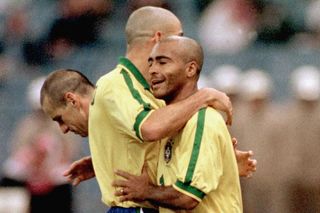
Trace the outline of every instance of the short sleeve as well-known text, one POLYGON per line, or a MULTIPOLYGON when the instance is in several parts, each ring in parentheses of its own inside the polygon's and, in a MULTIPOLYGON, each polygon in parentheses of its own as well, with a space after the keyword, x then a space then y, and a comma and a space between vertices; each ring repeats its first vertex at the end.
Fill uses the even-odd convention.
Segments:
POLYGON ((211 122, 208 121, 218 118, 206 114, 206 109, 201 109, 196 117, 193 117, 188 123, 182 133, 180 143, 178 146, 180 156, 177 168, 177 180, 173 187, 177 190, 194 198, 199 201, 209 192, 217 188, 223 172, 222 153, 223 149, 221 141, 224 137, 221 137, 219 123, 225 124, 222 118, 211 122))
POLYGON ((103 105, 107 110, 106 111, 107 115, 111 121, 114 125, 115 129, 136 139, 142 143, 142 140, 140 128, 142 124, 152 112, 154 110, 154 106, 152 106, 150 98, 145 95, 146 91, 134 85, 132 80, 130 76, 126 71, 122 70, 120 74, 119 78, 123 78, 124 82, 122 81, 123 84, 116 84, 112 82, 107 82, 101 98, 103 105))

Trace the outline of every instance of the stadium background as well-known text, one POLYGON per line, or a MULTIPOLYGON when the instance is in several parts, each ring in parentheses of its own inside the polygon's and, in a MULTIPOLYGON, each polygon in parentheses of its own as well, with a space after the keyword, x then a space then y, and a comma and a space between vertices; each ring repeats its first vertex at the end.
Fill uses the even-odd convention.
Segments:
MULTIPOLYGON (((112 1, 112 8, 105 13, 96 38, 91 41, 76 44, 68 54, 49 56, 42 44, 47 41, 48 35, 53 22, 58 17, 60 12, 58 0, 27 0, 23 1, 15 0, 0 0, 0 7, 0 73, 0 162, 4 161, 8 155, 10 137, 19 119, 31 110, 26 101, 25 91, 30 82, 37 77, 48 74, 52 70, 60 68, 70 68, 82 71, 94 82, 103 74, 115 66, 119 57, 125 54, 124 26, 130 12, 129 5, 134 5, 133 1, 118 0, 112 1)), ((274 81, 273 100, 279 103, 283 102, 290 98, 289 81, 290 73, 296 68, 302 65, 309 64, 320 67, 319 51, 316 47, 293 42, 293 38, 302 33, 312 34, 317 33, 307 28, 305 24, 306 7, 312 1, 302 0, 274 0, 272 1, 264 1, 265 4, 274 4, 281 9, 282 20, 286 20, 290 30, 284 30, 281 37, 272 37, 265 39, 261 37, 252 42, 244 48, 234 53, 212 53, 204 47, 206 54, 203 75, 207 75, 218 66, 224 64, 236 65, 243 70, 254 68, 262 69, 269 73, 274 81)), ((202 14, 201 8, 207 1, 185 0, 178 0, 174 1, 167 1, 166 5, 179 17, 183 25, 185 35, 198 39, 199 20, 202 14)), ((100 196, 95 179, 82 184, 74 190, 76 198, 75 205, 75 212, 92 212, 92 208, 97 212, 103 212, 104 208, 100 200, 100 196)), ((85 138, 82 149, 83 154, 90 153, 85 138)))

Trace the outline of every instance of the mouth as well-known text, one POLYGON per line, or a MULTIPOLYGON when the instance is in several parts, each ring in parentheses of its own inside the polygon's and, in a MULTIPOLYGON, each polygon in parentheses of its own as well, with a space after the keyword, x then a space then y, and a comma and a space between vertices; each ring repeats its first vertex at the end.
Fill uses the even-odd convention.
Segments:
POLYGON ((160 84, 164 82, 166 80, 164 79, 152 79, 151 82, 151 88, 154 89, 158 88, 160 84))

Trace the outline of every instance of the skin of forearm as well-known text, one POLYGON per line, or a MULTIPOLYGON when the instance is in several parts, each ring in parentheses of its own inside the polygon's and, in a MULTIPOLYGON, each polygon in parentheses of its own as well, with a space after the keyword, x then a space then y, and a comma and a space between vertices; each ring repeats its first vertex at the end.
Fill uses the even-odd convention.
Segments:
POLYGON ((148 194, 146 198, 147 200, 156 205, 161 206, 167 208, 178 210, 190 210, 196 207, 198 203, 199 202, 190 197, 179 192, 172 187, 170 185, 169 187, 163 186, 150 186, 150 189, 148 190, 148 194))
POLYGON ((141 131, 142 137, 145 141, 156 141, 166 137, 172 136, 182 128, 192 116, 194 114, 200 109, 207 106, 208 96, 199 91, 194 94, 183 100, 166 106, 155 111, 148 117, 146 121, 144 121, 141 127, 141 131))

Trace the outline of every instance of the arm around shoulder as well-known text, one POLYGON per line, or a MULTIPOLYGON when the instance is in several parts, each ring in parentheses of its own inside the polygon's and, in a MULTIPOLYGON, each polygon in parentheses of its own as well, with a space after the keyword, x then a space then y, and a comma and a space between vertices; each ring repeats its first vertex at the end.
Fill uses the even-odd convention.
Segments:
POLYGON ((218 110, 226 112, 228 118, 227 123, 231 124, 232 120, 232 106, 229 97, 224 93, 214 89, 210 88, 205 88, 198 91, 194 94, 183 100, 166 106, 156 110, 152 112, 148 118, 142 123, 141 128, 141 134, 142 138, 146 141, 156 141, 166 137, 172 136, 182 128, 192 116, 194 114, 200 109, 204 107, 210 106, 218 110))

